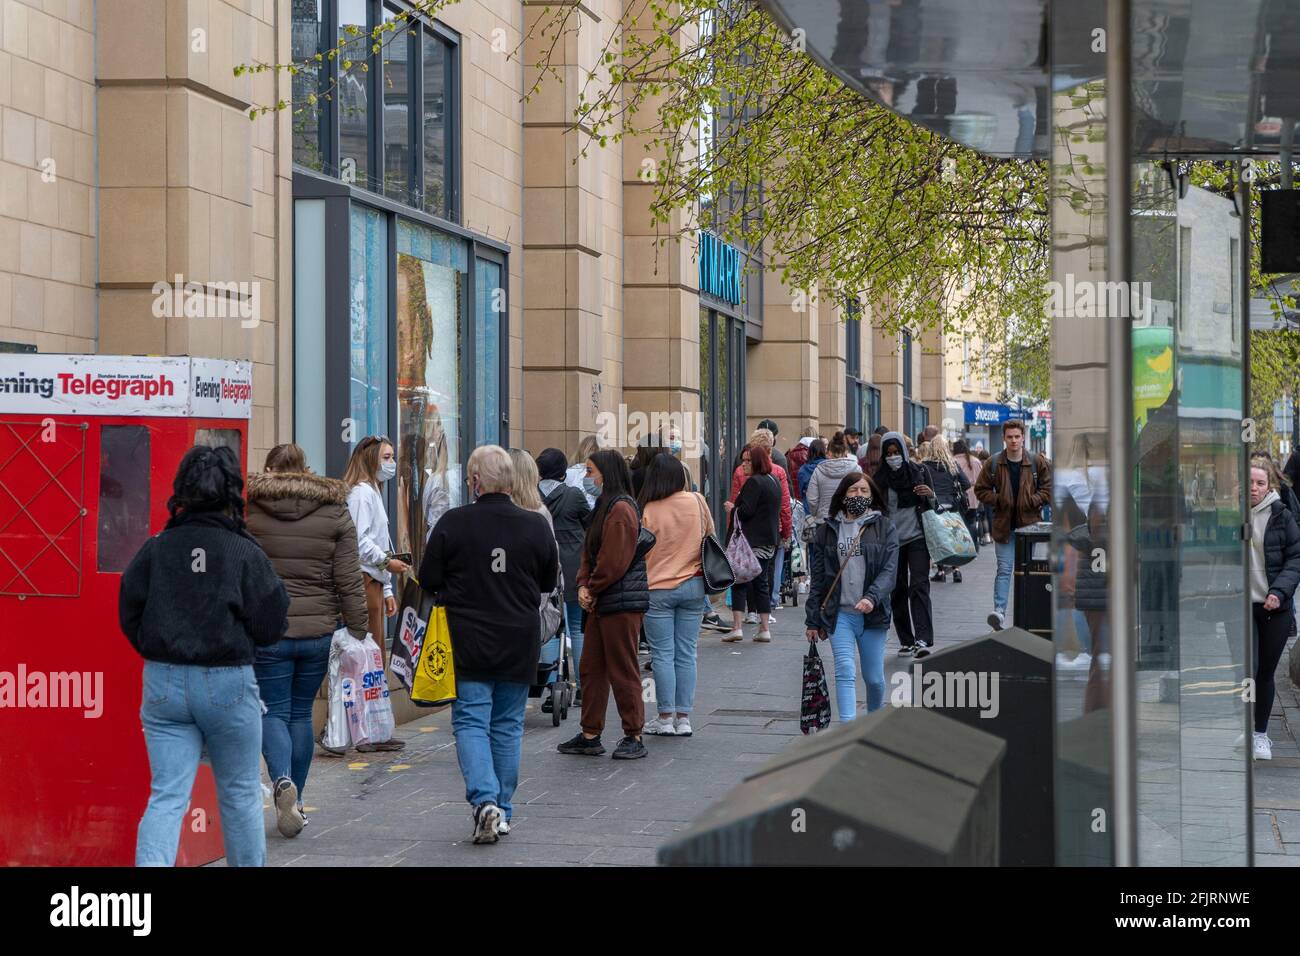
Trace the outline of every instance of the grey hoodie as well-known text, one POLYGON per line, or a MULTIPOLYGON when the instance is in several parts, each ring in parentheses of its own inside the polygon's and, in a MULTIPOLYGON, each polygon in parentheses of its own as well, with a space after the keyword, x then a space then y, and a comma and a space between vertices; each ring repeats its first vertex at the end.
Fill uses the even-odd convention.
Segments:
POLYGON ((820 522, 827 518, 832 497, 844 476, 860 469, 857 459, 850 454, 847 458, 828 458, 820 462, 812 473, 806 489, 807 509, 809 516, 820 522))

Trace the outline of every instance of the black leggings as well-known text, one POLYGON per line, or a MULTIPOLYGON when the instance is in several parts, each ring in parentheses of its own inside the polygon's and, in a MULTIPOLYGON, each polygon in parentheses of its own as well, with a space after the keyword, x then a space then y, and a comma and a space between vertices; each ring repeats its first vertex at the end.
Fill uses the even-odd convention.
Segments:
POLYGON ((1290 624, 1294 613, 1293 609, 1270 612, 1265 610, 1262 603, 1253 603, 1256 670, 1255 679, 1254 730, 1260 733, 1266 732, 1275 696, 1274 674, 1286 645, 1290 624))
POLYGON ((743 613, 748 609, 757 612, 760 616, 760 625, 766 629, 766 616, 771 610, 771 595, 774 567, 776 556, 759 559, 762 570, 758 576, 745 584, 734 587, 732 592, 733 610, 743 613))
POLYGON ((896 582, 891 597, 891 606, 893 621, 901 646, 910 647, 919 642, 928 647, 934 644, 929 583, 930 558, 924 536, 900 545, 896 582))

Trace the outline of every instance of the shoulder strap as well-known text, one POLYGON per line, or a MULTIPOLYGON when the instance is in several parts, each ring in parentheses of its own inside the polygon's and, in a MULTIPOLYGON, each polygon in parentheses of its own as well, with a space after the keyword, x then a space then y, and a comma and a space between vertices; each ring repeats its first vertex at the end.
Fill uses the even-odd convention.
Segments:
MULTIPOLYGON (((822 601, 821 610, 824 612, 831 595, 838 584, 848 563, 846 559, 840 566, 822 601)), ((868 525, 865 523, 853 540, 855 545, 860 541, 868 525)))
POLYGON ((704 501, 703 496, 698 493, 691 493, 696 501, 699 513, 700 525, 700 536, 702 540, 706 534, 706 527, 704 509, 704 501))

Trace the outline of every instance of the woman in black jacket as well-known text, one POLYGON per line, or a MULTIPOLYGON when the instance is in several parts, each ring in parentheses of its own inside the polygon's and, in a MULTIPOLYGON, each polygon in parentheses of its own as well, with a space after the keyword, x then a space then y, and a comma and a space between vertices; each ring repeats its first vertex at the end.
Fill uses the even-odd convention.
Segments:
POLYGON ((774 560, 780 544, 781 485, 772 473, 773 467, 766 447, 760 444, 749 444, 741 452, 741 468, 746 477, 734 502, 723 503, 729 515, 728 541, 737 520, 741 533, 760 562, 761 574, 749 582, 732 588, 733 608, 733 630, 721 639, 727 643, 743 640, 743 623, 747 605, 757 613, 759 629, 753 641, 766 643, 771 641, 769 621, 774 560))
POLYGON ((229 448, 193 447, 181 460, 167 507, 171 516, 163 531, 147 540, 123 574, 119 594, 120 626, 144 661, 141 716, 152 776, 150 797, 138 829, 136 866, 174 866, 183 818, 189 803, 201 749, 207 747, 215 777, 227 862, 234 867, 265 865, 265 836, 260 775, 263 710, 253 666, 256 649, 277 643, 288 626, 289 598, 269 559, 245 528, 240 464, 229 448))
POLYGON ((634 759, 648 755, 641 738, 644 722, 644 707, 637 649, 644 614, 650 605, 645 555, 649 549, 641 541, 641 517, 631 493, 631 480, 626 460, 614 449, 602 449, 587 458, 587 474, 600 491, 582 553, 577 578, 579 603, 587 613, 584 650, 580 677, 585 689, 581 717, 581 732, 557 747, 560 753, 597 756, 606 752, 600 740, 610 693, 614 695, 624 734, 613 755, 614 759, 634 759))
MULTIPOLYGON (((582 490, 565 484, 565 474, 568 467, 566 456, 560 449, 546 448, 536 458, 540 478, 539 492, 552 517, 552 525, 559 552, 564 581, 565 614, 575 671, 579 673, 584 641, 582 622, 583 612, 577 596, 577 578, 583 544, 593 515, 582 490)), ((579 683, 575 703, 581 703, 581 687, 579 683)))
POLYGON ((1253 752, 1255 759, 1271 759, 1271 741, 1266 734, 1275 694, 1274 673, 1286 644, 1290 622, 1294 615, 1294 593, 1300 581, 1300 526, 1279 496, 1273 471, 1255 463, 1250 472, 1251 530, 1249 572, 1256 652, 1253 752))
POLYGON ((809 641, 830 639, 835 662, 836 708, 840 723, 852 721, 856 715, 856 659, 860 655, 869 713, 883 707, 885 683, 883 657, 891 616, 889 601, 894 587, 899 551, 896 529, 881 511, 882 493, 861 471, 844 476, 833 495, 826 521, 815 530, 815 547, 810 549, 811 580, 806 609, 806 635, 809 641))
POLYGON ((900 644, 899 656, 927 656, 934 642, 929 583, 930 559, 920 514, 935 507, 935 493, 928 483, 931 479, 929 471, 917 462, 909 460, 906 440, 897 432, 888 432, 881 438, 882 462, 873 479, 885 496, 885 509, 896 529, 899 541, 899 562, 894 591, 891 599, 893 620, 900 644))
MULTIPOLYGON (((929 443, 929 456, 923 463, 930 477, 929 485, 934 490, 936 499, 936 510, 941 511, 951 510, 964 515, 966 508, 967 491, 971 488, 971 483, 952 455, 943 436, 937 434, 929 443)), ((938 564, 932 582, 946 582, 947 567, 938 564)), ((962 583, 961 571, 955 566, 952 570, 954 583, 962 583)))

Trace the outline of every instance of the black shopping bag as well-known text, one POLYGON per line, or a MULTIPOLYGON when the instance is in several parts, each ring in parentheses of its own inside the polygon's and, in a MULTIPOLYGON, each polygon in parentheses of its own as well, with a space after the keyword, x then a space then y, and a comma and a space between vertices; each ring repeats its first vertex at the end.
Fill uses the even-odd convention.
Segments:
POLYGON ((810 642, 808 651, 803 660, 803 682, 800 721, 800 729, 805 735, 826 729, 831 721, 831 708, 827 683, 824 668, 815 643, 810 642))
POLYGON ((398 614, 398 625, 392 647, 390 667, 408 693, 412 687, 416 663, 419 659, 421 648, 434 602, 433 596, 423 590, 413 576, 409 576, 402 591, 398 614))

